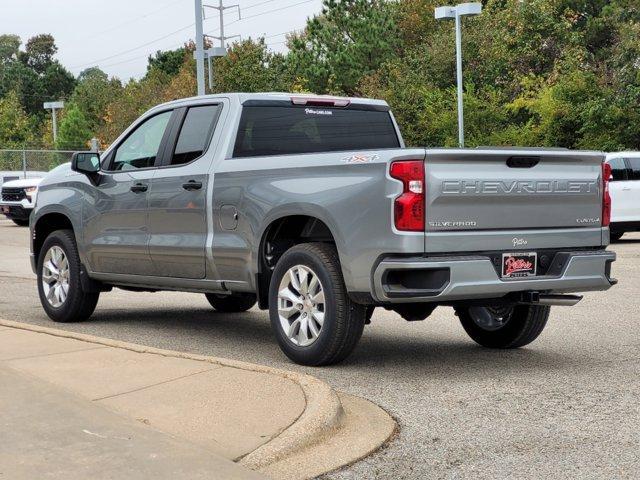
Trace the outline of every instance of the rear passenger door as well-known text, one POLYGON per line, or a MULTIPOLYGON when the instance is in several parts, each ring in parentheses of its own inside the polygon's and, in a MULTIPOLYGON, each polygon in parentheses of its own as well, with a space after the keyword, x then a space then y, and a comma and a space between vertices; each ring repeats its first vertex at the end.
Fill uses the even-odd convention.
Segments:
POLYGON ((200 279, 206 275, 207 205, 207 191, 213 151, 209 147, 221 110, 221 103, 195 105, 177 110, 177 119, 173 124, 163 162, 153 178, 149 196, 149 251, 157 275, 166 277, 200 279))

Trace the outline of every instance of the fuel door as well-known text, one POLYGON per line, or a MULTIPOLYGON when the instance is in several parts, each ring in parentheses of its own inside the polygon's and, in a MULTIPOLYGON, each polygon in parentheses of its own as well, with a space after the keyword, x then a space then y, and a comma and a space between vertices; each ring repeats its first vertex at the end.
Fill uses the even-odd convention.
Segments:
POLYGON ((238 213, 236 207, 232 205, 223 205, 220 210, 220 225, 223 230, 236 230, 238 223, 238 213))

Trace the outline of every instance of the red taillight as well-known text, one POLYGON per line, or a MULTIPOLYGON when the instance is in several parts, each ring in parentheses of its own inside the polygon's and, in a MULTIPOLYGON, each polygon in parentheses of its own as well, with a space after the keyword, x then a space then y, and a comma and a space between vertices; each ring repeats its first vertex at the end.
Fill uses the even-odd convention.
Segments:
POLYGON ((390 177, 403 181, 403 193, 395 199, 394 208, 394 218, 395 226, 398 230, 407 231, 424 231, 425 225, 425 198, 424 165, 421 160, 410 160, 406 161, 396 161, 391 164, 390 169, 390 177))
POLYGON ((602 166, 603 193, 602 206, 602 226, 609 226, 611 218, 611 199, 609 189, 609 183, 612 173, 611 166, 607 163, 603 163, 602 166))

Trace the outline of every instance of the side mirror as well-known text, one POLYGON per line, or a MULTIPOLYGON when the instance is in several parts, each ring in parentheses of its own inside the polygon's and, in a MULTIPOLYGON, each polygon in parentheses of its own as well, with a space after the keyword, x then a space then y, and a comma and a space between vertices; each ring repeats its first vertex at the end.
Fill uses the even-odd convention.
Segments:
POLYGON ((72 155, 71 164, 71 169, 77 172, 90 175, 97 174, 100 170, 100 155, 96 152, 76 152, 72 155))

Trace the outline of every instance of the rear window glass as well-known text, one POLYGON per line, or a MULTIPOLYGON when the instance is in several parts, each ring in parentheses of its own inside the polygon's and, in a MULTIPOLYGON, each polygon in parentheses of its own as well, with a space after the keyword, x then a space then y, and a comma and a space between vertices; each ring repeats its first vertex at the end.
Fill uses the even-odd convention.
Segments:
POLYGON ((266 106, 244 106, 234 149, 234 157, 245 157, 269 155, 280 155, 348 150, 395 148, 399 147, 399 141, 389 112, 383 111, 344 109, 336 109, 319 107, 266 106))
POLYGON ((622 158, 614 158, 608 162, 611 167, 612 171, 612 180, 617 181, 627 180, 627 174, 625 162, 622 158))
POLYGON ((640 180, 640 158, 630 158, 626 160, 628 160, 630 167, 630 179, 633 180, 640 180))

